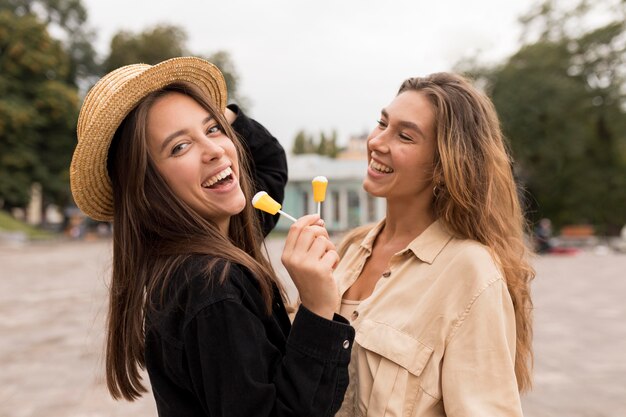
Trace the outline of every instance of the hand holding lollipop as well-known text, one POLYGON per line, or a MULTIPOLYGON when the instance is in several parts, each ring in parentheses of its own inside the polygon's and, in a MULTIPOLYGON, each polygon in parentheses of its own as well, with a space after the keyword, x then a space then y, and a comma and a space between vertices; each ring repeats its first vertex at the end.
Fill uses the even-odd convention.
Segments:
POLYGON ((313 193, 314 201, 317 202, 317 214, 321 216, 321 202, 325 200, 325 196, 328 183, 327 177, 323 176, 316 176, 312 181, 313 193))
POLYGON ((298 221, 294 217, 280 210, 282 206, 271 197, 264 191, 258 191, 252 199, 252 204, 255 208, 273 215, 280 213, 286 217, 294 222, 298 221))

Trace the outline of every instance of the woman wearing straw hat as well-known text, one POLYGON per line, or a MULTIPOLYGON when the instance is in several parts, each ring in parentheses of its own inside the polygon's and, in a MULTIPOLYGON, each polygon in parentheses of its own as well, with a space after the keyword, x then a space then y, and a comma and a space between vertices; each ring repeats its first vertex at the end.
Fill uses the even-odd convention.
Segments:
MULTIPOLYGON (((112 397, 134 400, 146 392, 139 371, 146 368, 160 416, 332 416, 340 406, 347 383, 347 369, 354 332, 345 319, 332 313, 339 297, 331 272, 338 258, 316 216, 306 216, 293 225, 287 238, 283 261, 299 291, 302 303, 291 325, 283 303, 284 292, 270 265, 261 252, 263 232, 248 201, 253 190, 244 146, 225 118, 226 87, 219 69, 201 58, 174 58, 153 66, 140 64, 123 67, 104 76, 86 96, 78 121, 78 142, 71 164, 71 186, 76 203, 91 218, 114 223, 113 262, 106 350, 106 381, 112 397)), ((275 195, 282 196, 284 153, 269 133, 240 113, 237 119, 253 129, 244 130, 258 182, 275 195)))

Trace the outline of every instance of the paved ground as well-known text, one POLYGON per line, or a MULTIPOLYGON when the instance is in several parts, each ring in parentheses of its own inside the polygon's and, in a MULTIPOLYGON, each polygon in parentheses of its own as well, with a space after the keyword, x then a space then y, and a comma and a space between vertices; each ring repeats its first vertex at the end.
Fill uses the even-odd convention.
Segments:
MULTIPOLYGON (((156 416, 151 396, 134 403, 116 402, 108 397, 103 382, 102 346, 110 242, 96 241, 16 246, 0 246, 0 417, 156 416)), ((573 257, 548 256, 536 259, 538 277, 534 283, 536 372, 534 392, 524 398, 525 416, 530 417, 602 417, 626 416, 626 255, 584 253, 573 257)), ((271 240, 268 246, 275 259, 279 253, 283 241, 271 240)))

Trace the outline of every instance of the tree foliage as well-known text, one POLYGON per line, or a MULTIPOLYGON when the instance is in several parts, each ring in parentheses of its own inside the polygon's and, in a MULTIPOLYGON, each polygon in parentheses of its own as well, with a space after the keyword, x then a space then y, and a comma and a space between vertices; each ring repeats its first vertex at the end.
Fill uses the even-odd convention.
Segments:
POLYGON ((295 136, 292 148, 292 154, 296 155, 301 154, 315 153, 315 146, 313 142, 313 138, 301 129, 295 136))
POLYGON ((0 198, 6 206, 24 206, 28 202, 30 186, 34 182, 41 183, 47 200, 62 203, 68 198, 68 168, 75 139, 74 131, 78 108, 77 90, 69 81, 73 61, 60 42, 50 37, 45 25, 35 15, 26 13, 19 16, 4 8, 0 13, 0 198))
POLYGON ((585 28, 586 17, 595 10, 590 3, 583 1, 571 9, 560 10, 555 1, 548 0, 527 14, 522 20, 526 27, 525 38, 529 39, 534 32, 535 39, 527 42, 503 64, 492 68, 480 68, 475 65, 468 71, 484 81, 498 111, 504 132, 508 138, 516 161, 516 173, 530 192, 533 203, 530 214, 532 218, 549 217, 558 225, 573 223, 593 223, 603 232, 613 232, 626 223, 626 166, 625 67, 626 37, 624 15, 613 11, 613 19, 598 27, 585 28))
POLYGON ((64 50, 69 57, 69 67, 66 75, 67 81, 77 85, 82 80, 99 73, 100 69, 93 44, 95 33, 87 26, 87 11, 80 0, 0 0, 0 10, 9 11, 18 17, 31 16, 37 17, 46 27, 48 31, 52 30, 59 35, 64 50))
POLYGON ((222 72, 226 81, 230 101, 236 102, 245 108, 247 103, 246 99, 240 96, 237 88, 239 79, 235 66, 228 52, 224 51, 218 51, 210 55, 195 54, 190 52, 186 47, 187 35, 183 28, 171 25, 158 25, 138 33, 134 33, 127 31, 121 31, 114 35, 110 44, 110 52, 103 65, 104 71, 108 72, 125 65, 137 63, 144 63, 153 65, 167 59, 180 56, 191 55, 202 57, 215 64, 222 72))
POLYGON ((110 51, 109 55, 104 62, 104 72, 109 72, 122 66, 137 63, 144 63, 153 65, 167 59, 179 56, 185 55, 186 51, 184 46, 188 37, 183 30, 175 26, 165 25, 160 25, 137 34, 126 31, 121 31, 114 35, 110 43, 110 51))
POLYGON ((299 154, 317 154, 335 158, 341 149, 337 144, 337 134, 335 130, 329 135, 321 131, 317 140, 311 135, 302 130, 300 130, 295 136, 292 147, 292 154, 296 155, 299 154))

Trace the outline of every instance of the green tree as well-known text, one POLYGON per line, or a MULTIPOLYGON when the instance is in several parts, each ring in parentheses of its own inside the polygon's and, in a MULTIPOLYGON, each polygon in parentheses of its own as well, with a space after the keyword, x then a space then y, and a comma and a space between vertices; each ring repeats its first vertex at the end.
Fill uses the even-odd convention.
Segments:
POLYGON ((238 89, 239 83, 239 76, 237 72, 236 67, 230 55, 227 51, 218 51, 209 55, 199 55, 217 66, 221 71, 225 79, 228 89, 229 101, 236 103, 244 109, 246 109, 250 106, 248 98, 242 95, 238 89))
POLYGON ((62 205, 69 198, 68 181, 68 168, 75 139, 75 122, 78 110, 78 100, 76 88, 68 81, 72 63, 61 42, 51 38, 44 23, 32 14, 17 15, 4 8, 0 13, 0 198, 7 207, 23 206, 28 203, 30 186, 34 181, 42 184, 45 199, 62 205))
POLYGON ((320 138, 317 146, 316 153, 320 155, 326 155, 329 150, 330 145, 330 141, 326 136, 324 132, 320 132, 320 138))
POLYGON ((95 37, 94 31, 87 26, 87 12, 81 0, 0 0, 0 10, 8 11, 19 17, 31 15, 37 17, 48 29, 52 28, 54 32, 59 34, 64 49, 69 58, 69 67, 65 75, 68 81, 76 85, 89 77, 99 74, 100 68, 93 45, 95 37))
MULTIPOLYGON (((482 68, 470 63, 470 73, 483 79, 501 118, 503 129, 510 142, 516 161, 516 171, 529 190, 536 205, 532 214, 534 218, 548 216, 557 224, 589 222, 598 226, 601 232, 613 232, 626 222, 626 125, 624 111, 625 28, 623 7, 613 10, 615 20, 583 31, 585 21, 592 8, 591 3, 581 2, 572 9, 560 9, 556 2, 548 0, 529 12, 523 19, 526 43, 502 65, 492 68, 482 68), (528 41, 534 32, 536 40, 528 41)), ((593 5, 614 6, 611 2, 600 2, 593 5)))
POLYGON ((300 130, 295 136, 292 147, 292 154, 317 154, 335 158, 340 150, 337 144, 337 132, 333 130, 330 136, 323 132, 320 131, 319 140, 315 140, 311 135, 307 134, 304 130, 300 130))
POLYGON ((296 135, 293 142, 292 150, 292 154, 296 155, 308 153, 307 150, 307 138, 306 133, 302 130, 300 130, 296 135))
POLYGON ((329 137, 323 132, 320 133, 320 139, 319 144, 317 147, 317 154, 328 156, 332 158, 335 158, 339 152, 339 149, 337 145, 337 134, 334 130, 329 137))
POLYGON ((110 52, 103 65, 105 73, 125 65, 137 63, 144 63, 152 65, 167 59, 179 56, 190 55, 202 57, 218 66, 224 75, 228 90, 229 100, 237 103, 245 108, 247 104, 247 99, 239 94, 238 87, 239 76, 229 53, 225 51, 218 51, 209 55, 198 54, 190 52, 186 46, 187 40, 187 35, 183 28, 171 25, 158 25, 138 33, 122 31, 114 35, 110 44, 110 52))
POLYGON ((136 34, 126 31, 121 31, 114 35, 110 43, 110 53, 104 62, 104 71, 108 72, 125 65, 137 63, 144 63, 153 65, 166 59, 184 55, 186 54, 185 44, 187 40, 187 36, 184 30, 175 26, 167 25, 159 25, 136 34))
POLYGON ((293 142, 292 149, 292 154, 313 154, 318 153, 319 145, 310 134, 306 133, 304 130, 300 130, 296 135, 293 142))

